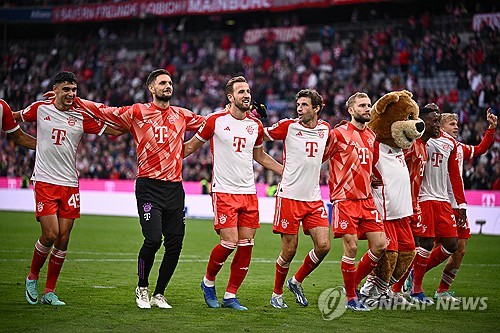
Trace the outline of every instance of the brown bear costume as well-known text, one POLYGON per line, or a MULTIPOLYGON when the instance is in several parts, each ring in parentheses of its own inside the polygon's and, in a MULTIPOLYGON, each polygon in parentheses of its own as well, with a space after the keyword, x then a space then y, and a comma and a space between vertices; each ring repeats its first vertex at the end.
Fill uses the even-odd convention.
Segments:
POLYGON ((385 253, 361 290, 362 295, 376 298, 386 293, 388 286, 401 278, 410 266, 415 255, 415 246, 409 225, 409 221, 403 217, 412 215, 411 185, 408 170, 404 158, 403 150, 408 148, 423 134, 425 127, 419 116, 419 109, 410 92, 404 90, 389 93, 381 97, 374 105, 371 112, 371 119, 368 125, 376 134, 376 141, 374 156, 374 175, 383 183, 373 190, 374 199, 385 225, 388 245, 388 249, 385 253), (392 232, 388 231, 390 226, 392 232))

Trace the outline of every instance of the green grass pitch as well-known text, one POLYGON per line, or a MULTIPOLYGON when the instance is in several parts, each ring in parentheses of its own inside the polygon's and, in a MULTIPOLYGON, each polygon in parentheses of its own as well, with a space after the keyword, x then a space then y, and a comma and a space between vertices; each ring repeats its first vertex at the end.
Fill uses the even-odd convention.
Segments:
MULTIPOLYGON (((135 304, 134 291, 137 282, 136 271, 136 257, 142 241, 139 224, 136 218, 84 216, 76 222, 72 234, 67 258, 57 285, 57 295, 68 304, 62 308, 43 305, 29 305, 24 298, 24 280, 28 272, 34 244, 41 230, 32 213, 2 212, 0 214, 0 318, 0 332, 50 331, 55 332, 155 332, 215 332, 220 331, 243 332, 377 332, 385 331, 430 332, 486 332, 499 330, 500 308, 500 294, 497 282, 500 271, 500 237, 474 235, 469 242, 467 256, 452 289, 461 297, 487 297, 487 309, 446 311, 430 306, 423 310, 375 310, 365 313, 348 312, 332 320, 323 320, 318 304, 319 295, 326 289, 343 285, 340 269, 341 245, 340 240, 333 240, 331 251, 320 266, 304 282, 304 290, 310 302, 309 308, 301 308, 295 303, 291 293, 285 290, 285 295, 289 308, 282 310, 272 308, 269 303, 274 281, 274 263, 280 248, 279 236, 272 234, 271 225, 263 224, 257 233, 251 266, 246 279, 238 294, 241 303, 248 307, 250 311, 240 312, 228 309, 210 309, 205 305, 199 286, 211 248, 218 242, 218 237, 213 230, 211 220, 187 220, 187 232, 180 262, 166 292, 166 296, 173 309, 138 309, 135 304)), ((290 274, 296 271, 312 244, 309 238, 301 235, 296 259, 292 264, 290 274)), ((424 280, 424 289, 432 295, 439 282, 442 265, 428 273, 424 280)), ((217 285, 219 298, 221 298, 227 282, 230 258, 218 276, 217 285)), ((154 286, 162 252, 160 248, 149 282, 154 286)), ((39 290, 43 292, 47 263, 41 272, 39 290)), ((366 250, 366 242, 360 242, 360 255, 366 250)))

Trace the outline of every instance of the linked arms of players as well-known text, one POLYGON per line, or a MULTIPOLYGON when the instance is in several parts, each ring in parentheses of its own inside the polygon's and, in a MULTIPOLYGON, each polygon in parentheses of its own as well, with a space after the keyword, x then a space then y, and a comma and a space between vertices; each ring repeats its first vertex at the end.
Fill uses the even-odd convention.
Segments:
MULTIPOLYGON (((36 139, 32 136, 26 133, 20 128, 17 129, 17 130, 12 133, 9 134, 12 138, 15 143, 26 147, 35 150, 36 148, 36 139)), ((13 112, 12 114, 14 118, 18 123, 23 121, 22 120, 20 115, 19 113, 21 112, 13 112)))
POLYGON ((284 174, 283 173, 283 165, 279 163, 264 151, 263 146, 261 146, 253 149, 253 159, 266 168, 280 175, 284 174))
POLYGON ((202 146, 205 142, 199 139, 195 136, 193 136, 190 140, 184 143, 183 158, 185 158, 192 154, 195 151, 202 146))

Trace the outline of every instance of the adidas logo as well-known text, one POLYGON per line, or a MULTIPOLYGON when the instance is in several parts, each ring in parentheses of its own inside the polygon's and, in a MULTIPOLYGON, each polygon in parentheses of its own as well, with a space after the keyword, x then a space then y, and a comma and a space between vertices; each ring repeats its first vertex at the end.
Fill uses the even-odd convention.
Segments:
POLYGON ((228 125, 224 130, 226 131, 230 131, 230 129, 228 125))
POLYGON ((44 118, 43 119, 43 120, 50 121, 51 120, 49 115, 44 118))
POLYGON ((298 136, 303 136, 302 132, 300 131, 295 135, 298 136))

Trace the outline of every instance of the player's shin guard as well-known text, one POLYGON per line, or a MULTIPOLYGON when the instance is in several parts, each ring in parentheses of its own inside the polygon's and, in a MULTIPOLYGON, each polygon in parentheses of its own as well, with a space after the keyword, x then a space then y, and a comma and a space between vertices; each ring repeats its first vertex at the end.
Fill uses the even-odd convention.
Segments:
POLYGON ((238 245, 227 241, 221 240, 220 244, 217 244, 213 249, 210 255, 207 267, 205 276, 207 280, 211 281, 215 281, 216 276, 223 266, 225 262, 229 256, 234 250, 236 247, 238 245))
POLYGON ((346 294, 347 301, 357 298, 355 281, 356 275, 355 258, 350 258, 343 255, 341 262, 341 269, 343 277, 346 294))
POLYGON ((414 283, 412 293, 419 293, 423 291, 422 286, 423 278, 427 270, 427 263, 431 252, 421 247, 418 247, 414 262, 414 283))
POLYGON ((444 270, 443 271, 441 280, 437 290, 438 293, 444 292, 449 290, 449 288, 454 281, 455 278, 458 272, 458 269, 453 269, 448 271, 444 270))
POLYGON ((276 294, 281 295, 283 294, 283 286, 287 276, 289 270, 290 264, 291 263, 286 261, 280 256, 278 256, 275 267, 276 267, 275 274, 275 279, 273 292, 276 294))
POLYGON ((66 256, 66 252, 53 247, 52 249, 48 266, 47 277, 46 285, 44 293, 52 292, 55 290, 56 284, 66 256))
POLYGON ((440 264, 450 257, 452 253, 448 252, 442 245, 438 245, 440 246, 434 248, 431 253, 428 260, 427 265, 426 271, 428 271, 440 264))
POLYGON ((226 293, 236 294, 243 281, 247 274, 249 267, 254 241, 253 239, 243 239, 238 242, 237 249, 232 261, 231 266, 229 281, 226 289, 226 293))
POLYGON ((376 257, 372 252, 370 249, 363 255, 358 264, 358 266, 356 270, 356 274, 354 282, 355 288, 357 288, 362 279, 366 277, 377 265, 377 262, 378 264, 380 258, 376 257))
POLYGON ((318 266, 321 261, 317 256, 314 251, 314 249, 311 249, 304 259, 303 263, 295 274, 294 276, 297 281, 301 283, 302 283, 306 276, 307 276, 318 266))
POLYGON ((39 276, 39 273, 45 262, 50 251, 51 247, 44 246, 40 241, 39 239, 38 239, 35 245, 34 251, 30 268, 30 272, 28 276, 29 281, 30 280, 38 280, 39 276))

